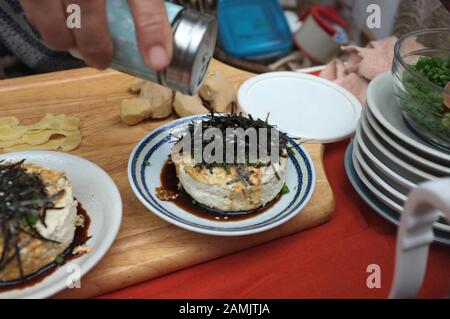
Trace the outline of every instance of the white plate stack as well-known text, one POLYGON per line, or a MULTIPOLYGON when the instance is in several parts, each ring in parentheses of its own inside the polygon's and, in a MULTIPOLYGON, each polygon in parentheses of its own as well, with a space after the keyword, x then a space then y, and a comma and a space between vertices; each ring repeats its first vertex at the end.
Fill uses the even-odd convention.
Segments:
MULTIPOLYGON (((401 109, 396 100, 393 89, 392 75, 388 72, 373 80, 368 88, 367 105, 362 116, 355 135, 350 161, 360 184, 364 184, 364 190, 371 193, 370 196, 375 198, 391 210, 401 213, 409 192, 420 183, 426 181, 442 177, 450 176, 450 153, 443 151, 432 146, 413 133, 407 126, 404 121, 401 109)), ((446 221, 441 220, 434 224, 436 230, 450 234, 450 226, 446 221)), ((443 190, 448 191, 450 197, 450 190, 443 190)))

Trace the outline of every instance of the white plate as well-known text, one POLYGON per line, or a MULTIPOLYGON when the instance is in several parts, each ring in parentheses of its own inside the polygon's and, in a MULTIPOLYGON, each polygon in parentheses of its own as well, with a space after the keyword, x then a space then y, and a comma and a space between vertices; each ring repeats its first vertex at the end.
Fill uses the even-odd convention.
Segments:
POLYGON ((370 143, 365 144, 371 149, 379 156, 377 156, 383 163, 387 164, 390 168, 402 172, 404 169, 407 173, 403 176, 414 176, 414 178, 426 180, 431 180, 437 178, 438 176, 430 174, 424 171, 417 167, 412 165, 405 161, 400 157, 395 155, 384 146, 376 137, 365 116, 364 115, 361 121, 363 135, 363 140, 366 136, 370 143))
POLYGON ((361 109, 361 104, 351 93, 332 82, 316 76, 294 72, 272 72, 256 76, 247 81, 239 88, 238 97, 238 104, 241 111, 264 120, 270 112, 269 122, 281 128, 288 133, 304 139, 324 143, 333 142, 347 138, 353 134, 360 117, 361 109))
MULTIPOLYGON (((46 298, 66 288, 66 283, 69 273, 68 265, 76 264, 80 267, 82 277, 100 261, 112 244, 120 227, 122 215, 122 204, 120 194, 114 182, 106 172, 90 161, 73 155, 60 152, 44 151, 25 151, 0 155, 0 160, 17 161, 24 159, 28 162, 65 172, 72 186, 74 196, 86 210, 91 220, 88 234, 93 237, 86 243, 93 249, 89 253, 73 260, 64 265, 48 276, 42 281, 30 287, 0 292, 0 298, 46 298)), ((84 282, 81 278, 81 287, 84 282)))
POLYGON ((404 188, 410 189, 416 187, 418 181, 411 181, 407 178, 403 176, 399 173, 393 170, 380 160, 375 155, 368 147, 365 142, 362 138, 361 129, 359 125, 356 132, 355 138, 356 144, 355 142, 354 148, 360 149, 360 152, 366 156, 369 160, 374 165, 379 169, 386 175, 392 178, 396 182, 401 184, 404 188))
POLYGON ((354 156, 363 172, 382 189, 387 193, 394 197, 397 202, 404 204, 407 199, 407 195, 406 195, 399 191, 394 187, 389 184, 384 178, 380 176, 373 170, 371 168, 364 160, 362 156, 359 151, 356 147, 353 152, 355 153, 354 156))
POLYGON ((387 72, 372 80, 369 86, 367 96, 367 104, 372 114, 387 131, 401 141, 405 146, 414 148, 418 153, 422 154, 430 160, 448 167, 450 166, 450 154, 444 152, 429 145, 410 130, 406 125, 403 119, 401 109, 396 100, 394 92, 391 72, 387 72))
POLYGON ((170 202, 162 201, 157 198, 155 189, 160 186, 160 176, 161 170, 171 151, 173 144, 173 136, 180 136, 187 130, 187 125, 193 121, 201 121, 206 116, 194 116, 179 119, 157 129, 142 139, 131 154, 128 165, 128 175, 130 184, 135 194, 146 207, 161 218, 177 226, 196 232, 213 235, 228 236, 235 236, 246 235, 261 232, 278 226, 300 213, 311 197, 315 186, 315 172, 312 160, 307 152, 302 146, 298 146, 294 141, 290 142, 293 152, 289 157, 286 183, 290 190, 288 194, 283 195, 276 204, 264 212, 251 218, 238 221, 224 222, 201 218, 190 213, 170 202))
MULTIPOLYGON (((396 225, 400 224, 399 223, 400 217, 399 213, 393 210, 384 204, 376 197, 373 194, 364 184, 357 175, 353 163, 352 157, 353 153, 352 151, 354 142, 349 144, 349 146, 346 151, 345 158, 345 167, 347 175, 349 179, 355 190, 369 206, 386 219, 396 225)), ((450 245, 450 231, 443 231, 435 227, 434 234, 437 242, 447 244, 445 245, 450 245)), ((448 225, 442 225, 449 229, 448 225)))
MULTIPOLYGON (((406 196, 410 193, 411 189, 406 187, 392 178, 392 177, 387 175, 384 171, 380 170, 366 155, 362 153, 358 147, 356 146, 355 152, 361 165, 366 172, 366 167, 381 179, 387 183, 390 187, 395 189, 402 194, 406 196)), ((357 141, 354 142, 357 144, 357 141)))
MULTIPOLYGON (((362 158, 359 154, 358 143, 353 142, 353 148, 352 157, 353 165, 357 174, 360 179, 372 193, 376 197, 381 201, 392 209, 401 214, 403 210, 404 201, 402 201, 397 198, 393 199, 393 194, 387 189, 376 182, 363 170, 361 166, 361 161, 357 158, 362 158)), ((432 225, 437 229, 446 232, 450 232, 450 225, 439 222, 436 222, 432 225)))
POLYGON ((450 167, 448 166, 441 165, 416 154, 396 141, 386 132, 384 130, 373 116, 368 108, 365 111, 365 116, 371 127, 375 132, 378 136, 378 140, 391 150, 396 152, 398 157, 408 158, 411 161, 422 167, 435 174, 439 174, 443 176, 450 176, 450 167))
POLYGON ((380 200, 391 208, 400 213, 401 213, 403 209, 401 204, 394 200, 392 200, 389 196, 384 193, 378 188, 376 187, 372 181, 370 181, 369 177, 365 174, 361 168, 356 156, 355 151, 353 151, 353 164, 358 176, 360 179, 373 194, 380 200))

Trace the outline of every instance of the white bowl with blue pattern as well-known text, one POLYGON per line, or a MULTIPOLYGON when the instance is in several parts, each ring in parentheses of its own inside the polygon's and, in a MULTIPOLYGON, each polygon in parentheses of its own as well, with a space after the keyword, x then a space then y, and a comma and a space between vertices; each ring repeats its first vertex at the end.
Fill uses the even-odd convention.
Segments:
POLYGON ((186 130, 189 123, 203 120, 206 116, 192 116, 173 121, 151 132, 140 141, 131 154, 128 165, 128 175, 130 184, 135 194, 146 207, 155 214, 168 222, 185 229, 204 234, 224 236, 239 236, 257 233, 271 229, 284 223, 300 213, 312 196, 315 186, 315 171, 311 157, 303 147, 293 140, 288 141, 293 151, 289 155, 286 182, 290 192, 282 196, 279 201, 262 213, 242 220, 234 221, 220 221, 207 219, 199 217, 182 209, 172 202, 158 200, 155 189, 161 185, 160 175, 163 167, 171 152, 174 136, 181 136, 186 130))

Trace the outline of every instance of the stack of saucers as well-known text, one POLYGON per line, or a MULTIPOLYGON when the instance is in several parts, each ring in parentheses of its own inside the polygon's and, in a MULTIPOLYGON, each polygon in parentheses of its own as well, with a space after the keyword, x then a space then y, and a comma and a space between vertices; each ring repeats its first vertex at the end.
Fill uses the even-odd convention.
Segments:
MULTIPOLYGON (((450 153, 432 146, 418 136, 409 128, 404 120, 402 111, 397 102, 394 94, 392 76, 388 72, 373 80, 368 88, 367 105, 362 116, 352 143, 347 151, 346 158, 346 169, 350 180, 356 190, 372 208, 393 223, 398 223, 405 202, 410 191, 420 183, 442 177, 450 177, 450 153)), ((436 240, 443 243, 450 244, 450 226, 445 220, 441 219, 434 224, 436 240)))

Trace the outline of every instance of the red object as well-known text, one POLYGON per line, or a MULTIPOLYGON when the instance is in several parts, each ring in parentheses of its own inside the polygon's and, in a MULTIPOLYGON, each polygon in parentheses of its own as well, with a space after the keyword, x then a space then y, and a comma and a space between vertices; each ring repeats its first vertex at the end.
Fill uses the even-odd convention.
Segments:
MULTIPOLYGON (((325 153, 325 164, 326 172, 336 198, 336 209, 330 221, 320 226, 252 248, 127 288, 101 296, 101 298, 387 298, 392 282, 395 252, 396 228, 373 211, 355 192, 347 178, 344 167, 344 154, 349 140, 327 145, 325 153), (368 289, 366 282, 369 275, 366 271, 369 264, 378 264, 381 269, 381 288, 368 289)), ((426 298, 440 298, 448 294, 450 282, 450 247, 433 244, 430 250, 426 276, 419 297, 426 298)))
POLYGON ((336 10, 332 7, 326 6, 313 6, 300 14, 299 19, 303 22, 310 13, 319 25, 331 36, 334 36, 338 30, 333 27, 333 24, 337 24, 343 27, 347 27, 348 25, 347 21, 340 17, 336 10))

